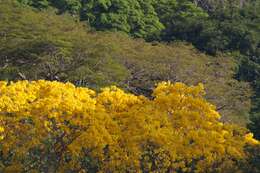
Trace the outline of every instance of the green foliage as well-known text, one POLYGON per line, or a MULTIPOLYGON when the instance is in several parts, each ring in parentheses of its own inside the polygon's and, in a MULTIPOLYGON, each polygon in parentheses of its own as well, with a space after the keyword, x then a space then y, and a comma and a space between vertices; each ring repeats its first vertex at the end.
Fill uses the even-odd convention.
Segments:
POLYGON ((144 1, 136 0, 91 0, 83 3, 83 9, 85 9, 81 11, 81 19, 86 20, 93 26, 99 30, 111 29, 113 30, 122 31, 130 34, 136 37, 140 37, 150 39, 158 37, 160 33, 164 26, 160 23, 156 13, 150 1, 148 0, 144 1))
POLYGON ((248 27, 249 28, 254 41, 254 44, 249 43, 252 45, 250 51, 246 52, 241 51, 244 55, 244 57, 241 62, 240 68, 238 75, 238 79, 243 80, 250 82, 254 89, 255 94, 252 98, 253 105, 251 111, 251 122, 248 127, 250 128, 250 130, 254 132, 255 135, 259 140, 260 136, 260 132, 259 130, 260 126, 259 122, 260 118, 260 16, 259 12, 260 8, 260 3, 259 1, 255 1, 250 5, 245 6, 245 10, 241 11, 241 15, 246 16, 247 16, 248 20, 250 19, 250 21, 246 23, 248 27))
POLYGON ((254 75, 258 78, 254 80, 255 88, 255 94, 253 98, 253 105, 251 110, 250 121, 251 121, 248 125, 248 127, 254 134, 257 139, 260 139, 260 72, 260 65, 253 63, 251 64, 258 65, 258 66, 254 68, 251 68, 251 69, 256 71, 253 72, 255 73, 249 73, 249 75, 248 76, 253 74, 256 73, 258 74, 254 75), (256 69, 258 70, 254 70, 256 69))
POLYGON ((155 11, 151 0, 142 1, 140 0, 92 0, 88 1, 70 0, 51 0, 37 1, 31 0, 33 1, 20 1, 24 4, 30 5, 37 8, 45 8, 49 5, 57 8, 60 13, 68 12, 72 14, 76 14, 79 16, 80 20, 85 21, 98 30, 106 30, 121 31, 129 34, 135 37, 139 37, 149 39, 158 39, 161 31, 164 27, 160 22, 156 12, 155 11))
POLYGON ((188 0, 183 0, 179 1, 173 0, 144 0, 146 1, 138 0, 91 0, 87 1, 71 0, 54 0, 34 1, 35 0, 25 1, 17 0, 25 4, 38 8, 45 8, 49 5, 58 9, 59 13, 69 12, 69 13, 78 15, 81 21, 85 21, 98 30, 104 30, 121 31, 127 33, 132 36, 144 38, 147 40, 159 40, 162 33, 166 33, 164 39, 168 34, 173 32, 177 33, 177 31, 188 32, 188 27, 191 25, 190 22, 206 17, 207 15, 204 11, 188 0), (37 5, 35 2, 40 3, 45 5, 37 5), (161 31, 165 28, 164 32, 161 31))
POLYGON ((72 18, 68 17, 56 16, 51 12, 39 14, 30 10, 29 8, 19 7, 14 4, 13 5, 7 4, 1 4, 0 19, 0 29, 4 37, 0 42, 0 47, 1 57, 0 61, 1 67, 1 79, 15 80, 21 78, 59 80, 65 81, 69 80, 81 83, 82 80, 91 81, 91 84, 86 83, 85 85, 100 86, 122 81, 127 73, 123 66, 120 66, 116 60, 108 54, 103 53, 111 51, 100 43, 97 43, 94 38, 84 39, 88 36, 85 30, 86 26, 83 26, 74 22, 72 18), (15 21, 11 20, 16 17, 15 21), (110 72, 110 76, 106 74, 110 72))
POLYGON ((259 134, 260 128, 260 117, 259 110, 256 112, 252 113, 250 117, 251 123, 249 123, 248 127, 254 134, 256 139, 260 139, 260 132, 259 134))
POLYGON ((78 16, 82 7, 81 1, 79 0, 49 0, 53 6, 57 8, 57 10, 58 8, 60 13, 64 13, 64 12, 68 11, 72 14, 77 14, 78 16))
POLYGON ((182 0, 178 1, 174 0, 160 0, 154 4, 155 7, 158 15, 165 28, 162 33, 162 40, 167 41, 180 40, 184 40, 188 41, 196 36, 197 33, 200 26, 197 26, 201 20, 207 20, 208 14, 191 2, 186 0, 182 0))
POLYGON ((219 0, 215 1, 209 0, 197 0, 193 1, 187 0, 147 0, 143 1, 139 0, 91 0, 87 1, 71 0, 43 0, 39 1, 29 0, 17 0, 24 4, 28 4, 37 8, 45 8, 49 5, 57 8, 60 13, 68 12, 79 15, 80 20, 87 21, 90 25, 98 30, 105 30, 122 31, 136 37, 140 37, 149 40, 156 40, 160 39, 165 41, 184 40, 193 43, 197 48, 211 54, 215 54, 219 51, 239 51, 244 55, 255 54, 259 41, 259 18, 260 2, 251 0, 249 1, 234 0, 236 1, 224 0, 219 0))

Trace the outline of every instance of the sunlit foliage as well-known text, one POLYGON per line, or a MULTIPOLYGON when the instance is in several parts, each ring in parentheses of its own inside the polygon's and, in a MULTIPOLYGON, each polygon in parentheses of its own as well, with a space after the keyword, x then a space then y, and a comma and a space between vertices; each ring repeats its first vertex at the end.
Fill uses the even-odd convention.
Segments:
POLYGON ((244 147, 258 148, 259 144, 246 130, 237 126, 224 124, 219 121, 220 115, 215 111, 215 107, 203 99, 204 92, 203 85, 189 87, 181 83, 160 83, 153 92, 153 99, 149 99, 143 96, 137 96, 129 94, 114 86, 105 88, 98 94, 91 89, 76 87, 69 83, 42 81, 21 81, 14 83, 0 82, 0 98, 1 140, 0 145, 1 153, 0 164, 1 172, 76 172, 183 172, 210 172, 237 171, 246 169, 256 169, 249 165, 247 152, 244 147))

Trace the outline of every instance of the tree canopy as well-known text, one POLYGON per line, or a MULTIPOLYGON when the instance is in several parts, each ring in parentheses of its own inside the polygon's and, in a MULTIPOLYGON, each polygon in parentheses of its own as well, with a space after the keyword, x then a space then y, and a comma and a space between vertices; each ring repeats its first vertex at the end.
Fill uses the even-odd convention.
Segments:
POLYGON ((223 124, 219 121, 220 115, 215 111, 215 107, 207 102, 203 98, 204 93, 202 84, 189 87, 181 83, 172 84, 168 82, 158 84, 153 93, 153 99, 147 98, 126 93, 114 86, 105 88, 98 94, 87 88, 78 88, 69 83, 50 82, 41 80, 42 81, 21 81, 14 83, 0 82, 0 115, 1 149, 0 168, 1 172, 114 172, 216 172, 236 172, 245 170, 251 172, 260 171, 253 163, 248 148, 260 148, 260 142, 252 138, 251 134, 244 129, 234 125, 223 124))

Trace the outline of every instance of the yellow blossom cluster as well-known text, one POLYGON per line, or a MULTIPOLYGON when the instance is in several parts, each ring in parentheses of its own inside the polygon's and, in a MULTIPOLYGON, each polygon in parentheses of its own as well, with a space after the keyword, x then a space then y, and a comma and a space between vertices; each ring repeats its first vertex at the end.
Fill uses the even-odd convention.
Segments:
POLYGON ((243 149, 248 145, 253 146, 260 145, 258 141, 244 129, 233 125, 224 124, 219 121, 220 115, 215 111, 215 107, 203 99, 204 92, 203 85, 189 87, 181 83, 174 84, 167 82, 159 83, 153 93, 153 100, 142 96, 136 96, 125 92, 114 86, 105 88, 99 93, 89 89, 75 86, 69 83, 52 82, 40 80, 38 81, 19 81, 15 83, 0 82, 0 148, 1 152, 0 163, 0 172, 98 172, 102 173, 117 172, 121 173, 153 172, 186 173, 193 172, 197 173, 235 171, 242 169, 240 163, 245 163, 249 154, 243 149))

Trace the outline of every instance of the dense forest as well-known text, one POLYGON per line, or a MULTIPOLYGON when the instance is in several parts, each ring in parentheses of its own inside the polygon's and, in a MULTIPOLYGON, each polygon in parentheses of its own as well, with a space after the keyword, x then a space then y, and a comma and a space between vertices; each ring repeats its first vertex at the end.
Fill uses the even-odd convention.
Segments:
POLYGON ((0 82, 0 134, 0 172, 69 172, 147 172, 205 173, 239 172, 260 173, 260 142, 254 139, 260 140, 260 1, 256 0, 0 0, 0 80, 5 82, 0 82))

